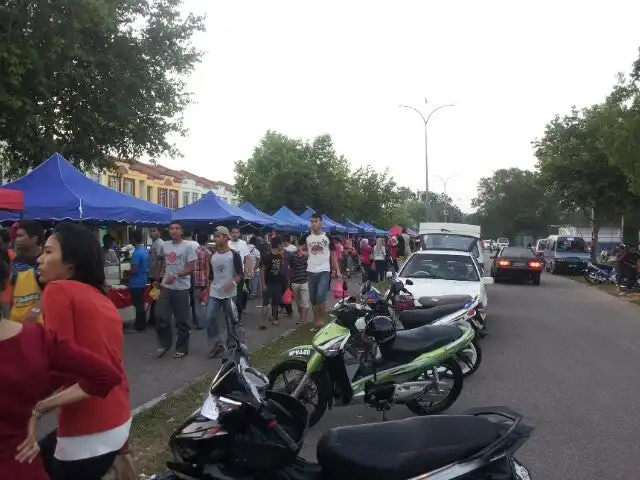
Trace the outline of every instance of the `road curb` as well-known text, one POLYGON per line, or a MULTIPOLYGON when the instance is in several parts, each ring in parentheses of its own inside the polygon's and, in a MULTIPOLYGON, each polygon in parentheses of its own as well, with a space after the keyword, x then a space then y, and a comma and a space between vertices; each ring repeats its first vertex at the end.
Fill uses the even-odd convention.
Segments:
MULTIPOLYGON (((189 388, 192 384, 196 383, 210 375, 210 373, 200 375, 188 381, 180 387, 170 392, 164 393, 148 401, 132 410, 131 415, 135 417, 148 410, 154 407, 163 401, 172 396, 176 395, 189 388)), ((291 328, 286 330, 278 336, 272 338, 259 346, 256 350, 259 350, 268 346, 289 336, 297 330, 296 328, 291 328)))

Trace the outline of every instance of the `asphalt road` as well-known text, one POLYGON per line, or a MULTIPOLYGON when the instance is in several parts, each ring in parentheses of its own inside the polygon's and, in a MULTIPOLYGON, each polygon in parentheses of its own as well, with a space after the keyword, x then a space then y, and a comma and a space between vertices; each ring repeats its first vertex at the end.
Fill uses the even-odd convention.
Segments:
MULTIPOLYGON (((489 304, 488 328, 491 334, 482 341, 484 358, 479 370, 466 381, 460 397, 450 412, 455 413, 473 406, 505 405, 523 414, 536 428, 534 435, 518 452, 518 456, 530 469, 535 479, 618 480, 640 478, 640 413, 640 383, 637 378, 640 361, 640 307, 574 281, 545 274, 541 286, 501 284, 488 286, 489 304)), ((330 427, 381 420, 380 413, 361 405, 330 410, 321 422, 310 430, 303 452, 307 458, 315 458, 315 446, 322 432, 330 427)), ((406 407, 399 405, 391 408, 390 419, 405 418, 412 415, 406 407)))

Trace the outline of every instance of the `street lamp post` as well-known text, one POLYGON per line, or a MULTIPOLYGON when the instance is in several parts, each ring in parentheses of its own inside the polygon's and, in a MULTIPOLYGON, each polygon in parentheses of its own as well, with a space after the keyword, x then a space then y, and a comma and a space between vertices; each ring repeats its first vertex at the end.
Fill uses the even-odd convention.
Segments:
MULTIPOLYGON (((443 184, 444 192, 444 196, 447 197, 447 185, 450 180, 456 178, 463 176, 461 175, 452 175, 445 178, 442 177, 437 175, 433 175, 433 177, 438 178, 443 184)), ((448 218, 448 205, 445 205, 444 212, 445 219, 445 223, 447 222, 448 218)))
MULTIPOLYGON (((429 180, 428 157, 428 136, 427 129, 428 123, 434 113, 442 108, 455 106, 452 103, 438 106, 431 110, 426 117, 421 111, 414 107, 406 105, 398 105, 402 108, 408 108, 419 114, 424 124, 425 136, 424 140, 425 146, 425 202, 426 220, 429 221, 429 199, 428 195, 429 191, 429 180)), ((429 103, 425 97, 425 104, 429 103)))

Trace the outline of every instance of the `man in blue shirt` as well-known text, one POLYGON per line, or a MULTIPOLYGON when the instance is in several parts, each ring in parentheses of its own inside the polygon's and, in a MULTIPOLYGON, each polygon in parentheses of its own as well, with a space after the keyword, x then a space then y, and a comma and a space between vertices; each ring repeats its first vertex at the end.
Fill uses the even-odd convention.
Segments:
POLYGON ((144 300, 148 277, 148 268, 149 254, 146 248, 142 244, 142 234, 140 230, 134 230, 131 234, 130 239, 134 247, 131 259, 131 266, 129 282, 129 287, 133 305, 135 309, 135 329, 143 332, 146 328, 146 314, 144 300))

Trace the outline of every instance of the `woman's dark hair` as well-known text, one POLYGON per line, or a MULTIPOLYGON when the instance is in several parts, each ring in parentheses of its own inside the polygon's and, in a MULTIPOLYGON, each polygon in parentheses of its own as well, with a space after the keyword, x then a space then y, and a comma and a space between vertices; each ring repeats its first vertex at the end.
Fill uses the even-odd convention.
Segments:
POLYGON ((279 248, 282 244, 282 238, 278 236, 276 236, 271 239, 271 247, 274 249, 279 248))
MULTIPOLYGON (((9 281, 10 273, 10 266, 9 262, 4 259, 4 255, 0 261, 0 292, 3 292, 7 287, 9 281)), ((8 261, 8 255, 6 257, 8 261)))
POLYGON ((2 228, 4 229, 0 229, 0 238, 5 245, 8 247, 11 241, 10 232, 6 229, 2 228))
POLYGON ((70 279, 78 281, 94 287, 106 294, 104 263, 104 256, 100 246, 94 234, 88 229, 81 225, 70 223, 60 223, 54 230, 55 237, 60 244, 61 250, 62 262, 73 267, 73 273, 70 279))

